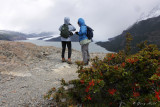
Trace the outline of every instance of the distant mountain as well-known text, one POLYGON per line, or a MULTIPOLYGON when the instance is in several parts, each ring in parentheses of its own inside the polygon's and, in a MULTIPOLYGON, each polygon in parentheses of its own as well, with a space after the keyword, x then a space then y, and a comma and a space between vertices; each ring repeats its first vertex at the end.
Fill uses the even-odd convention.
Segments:
POLYGON ((147 40, 150 44, 154 44, 158 45, 159 49, 160 47, 160 16, 156 17, 150 18, 149 19, 140 21, 136 23, 131 27, 128 29, 124 31, 123 32, 123 33, 113 38, 110 38, 110 41, 104 42, 99 42, 95 43, 105 48, 110 51, 118 52, 120 50, 124 49, 125 45, 125 37, 126 33, 131 33, 132 37, 133 35, 133 40, 131 44, 132 48, 132 52, 136 52, 137 51, 136 44, 137 44, 143 41, 147 40))
MULTIPOLYGON (((78 36, 74 34, 75 35, 71 36, 72 43, 73 42, 79 42, 79 37, 78 36)), ((61 41, 61 37, 59 36, 60 37, 53 38, 49 40, 46 41, 59 41, 57 42, 61 41)))
POLYGON ((17 40, 26 40, 26 38, 39 37, 46 36, 50 36, 54 34, 53 32, 43 32, 38 34, 34 33, 30 34, 21 33, 21 32, 10 31, 4 30, 0 30, 0 40, 14 41, 17 40))
POLYGON ((0 30, 0 40, 6 40, 10 41, 19 40, 25 40, 27 36, 27 35, 23 33, 11 31, 0 30))

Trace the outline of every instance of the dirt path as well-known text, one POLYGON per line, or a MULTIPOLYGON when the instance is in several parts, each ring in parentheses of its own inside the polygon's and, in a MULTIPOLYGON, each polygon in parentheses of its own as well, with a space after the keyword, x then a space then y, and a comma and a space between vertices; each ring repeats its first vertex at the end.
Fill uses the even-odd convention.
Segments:
MULTIPOLYGON (((36 107, 42 106, 46 106, 47 104, 46 105, 47 102, 43 99, 43 95, 50 89, 53 87, 57 87, 56 88, 60 87, 60 80, 63 78, 68 81, 77 78, 77 68, 76 64, 72 64, 70 65, 66 63, 61 63, 60 56, 60 52, 58 51, 48 56, 44 59, 38 60, 32 62, 32 60, 29 64, 25 64, 24 66, 11 67, 9 71, 1 71, 0 78, 0 106, 3 107, 33 107, 38 106, 36 107)), ((82 60, 81 53, 73 50, 72 59, 73 62, 77 60, 82 60)), ((92 57, 98 54, 92 54, 91 57, 92 57)))
POLYGON ((70 65, 66 63, 61 63, 60 59, 59 58, 60 54, 56 53, 47 57, 46 59, 30 65, 26 66, 22 68, 20 67, 15 70, 9 71, 5 71, 1 72, 0 89, 0 106, 9 107, 28 106, 34 106, 41 105, 41 103, 44 103, 43 96, 47 91, 53 87, 54 87, 58 88, 60 85, 60 81, 63 77, 66 80, 74 79, 77 78, 76 69, 76 65, 74 64, 70 65))

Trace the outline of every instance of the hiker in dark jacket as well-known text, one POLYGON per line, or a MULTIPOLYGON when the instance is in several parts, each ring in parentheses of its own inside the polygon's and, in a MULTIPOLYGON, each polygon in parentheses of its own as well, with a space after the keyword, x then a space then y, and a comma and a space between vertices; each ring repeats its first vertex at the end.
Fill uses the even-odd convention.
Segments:
MULTIPOLYGON (((68 48, 68 61, 67 62, 70 64, 72 63, 71 60, 71 55, 72 51, 71 47, 72 49, 71 41, 71 37, 73 34, 72 32, 69 36, 68 38, 65 38, 61 36, 62 50, 62 57, 61 55, 62 59, 62 62, 65 62, 66 60, 65 59, 65 54, 66 44, 68 48)), ((70 18, 69 17, 65 17, 64 20, 64 24, 62 25, 60 26, 59 31, 62 31, 62 26, 65 24, 68 25, 68 30, 71 32, 71 31, 75 31, 76 30, 75 27, 70 24, 70 18)))
POLYGON ((83 58, 83 61, 85 65, 88 65, 90 59, 89 50, 88 51, 89 43, 92 41, 88 39, 87 34, 87 25, 86 27, 84 19, 80 18, 78 20, 78 24, 80 27, 80 28, 79 32, 76 32, 77 35, 79 35, 79 39, 81 47, 82 54, 83 58))

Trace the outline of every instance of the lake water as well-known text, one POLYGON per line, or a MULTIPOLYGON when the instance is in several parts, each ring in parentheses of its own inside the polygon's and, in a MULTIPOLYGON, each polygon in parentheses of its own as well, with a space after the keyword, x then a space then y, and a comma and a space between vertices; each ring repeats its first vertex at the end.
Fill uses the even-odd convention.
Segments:
MULTIPOLYGON (((35 44, 39 46, 52 46, 60 48, 62 48, 61 43, 62 42, 50 42, 42 40, 23 40, 23 42, 29 42, 35 44)), ((106 53, 110 53, 111 52, 106 50, 106 49, 95 44, 95 42, 93 42, 89 44, 89 52, 93 53, 94 52, 106 53)), ((72 42, 72 49, 74 49, 80 51, 81 51, 81 47, 79 43, 80 42, 72 42)))

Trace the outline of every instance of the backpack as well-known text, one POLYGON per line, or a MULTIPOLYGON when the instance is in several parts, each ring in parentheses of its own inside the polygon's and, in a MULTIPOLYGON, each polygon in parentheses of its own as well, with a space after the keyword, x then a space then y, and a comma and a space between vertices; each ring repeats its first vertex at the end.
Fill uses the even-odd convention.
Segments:
POLYGON ((87 36, 90 41, 93 37, 93 32, 94 30, 88 26, 87 27, 87 36))
POLYGON ((60 33, 61 37, 67 38, 71 35, 70 34, 69 28, 67 24, 63 24, 61 28, 61 32, 60 33))

